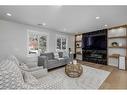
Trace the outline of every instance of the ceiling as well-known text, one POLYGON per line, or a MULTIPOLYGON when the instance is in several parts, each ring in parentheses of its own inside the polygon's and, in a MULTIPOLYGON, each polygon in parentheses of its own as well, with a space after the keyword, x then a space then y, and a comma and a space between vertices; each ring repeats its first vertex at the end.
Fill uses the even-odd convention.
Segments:
POLYGON ((0 19, 12 21, 25 24, 32 25, 39 27, 43 27, 51 29, 62 32, 73 33, 88 32, 101 29, 108 28, 114 26, 120 25, 127 24, 127 6, 87 6, 83 5, 85 6, 0 6, 0 19), (47 25, 43 26, 37 25, 42 23, 44 23, 47 25), (13 15, 11 16, 7 16, 6 13, 10 13, 13 15), (97 16, 101 17, 99 18, 101 19, 96 19, 97 16), (104 26, 105 24, 109 26, 104 26))

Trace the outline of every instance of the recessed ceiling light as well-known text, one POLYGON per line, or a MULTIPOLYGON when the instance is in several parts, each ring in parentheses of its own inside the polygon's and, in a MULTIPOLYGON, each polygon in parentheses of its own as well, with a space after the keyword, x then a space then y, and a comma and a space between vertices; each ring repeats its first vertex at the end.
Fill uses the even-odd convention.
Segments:
POLYGON ((64 28, 64 31, 66 31, 66 28, 64 28))
POLYGON ((103 26, 107 27, 109 25, 106 24, 103 26))
POLYGON ((6 13, 7 16, 12 16, 12 14, 10 13, 6 13))
POLYGON ((44 26, 47 24, 44 22, 41 24, 44 26))
POLYGON ((46 23, 42 22, 44 23, 40 23, 36 25, 42 26, 46 26, 46 23))
POLYGON ((98 17, 97 15, 96 19, 100 19, 99 15, 98 17))

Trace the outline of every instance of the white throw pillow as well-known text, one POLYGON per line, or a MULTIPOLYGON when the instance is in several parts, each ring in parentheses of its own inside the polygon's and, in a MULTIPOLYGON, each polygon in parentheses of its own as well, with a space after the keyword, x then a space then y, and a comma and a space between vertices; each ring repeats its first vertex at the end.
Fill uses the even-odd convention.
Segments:
POLYGON ((63 57, 65 58, 69 58, 69 54, 65 51, 63 53, 63 57))
POLYGON ((55 54, 54 52, 54 58, 57 59, 59 58, 59 55, 57 51, 55 54))

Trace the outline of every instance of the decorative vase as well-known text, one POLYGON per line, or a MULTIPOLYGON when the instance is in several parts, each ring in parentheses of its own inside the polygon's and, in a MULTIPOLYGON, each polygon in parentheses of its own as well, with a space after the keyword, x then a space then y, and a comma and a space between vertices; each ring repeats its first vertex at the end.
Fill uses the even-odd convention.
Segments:
POLYGON ((111 45, 115 47, 115 46, 119 46, 117 42, 112 42, 111 45))
POLYGON ((73 60, 73 64, 77 64, 77 60, 73 60))

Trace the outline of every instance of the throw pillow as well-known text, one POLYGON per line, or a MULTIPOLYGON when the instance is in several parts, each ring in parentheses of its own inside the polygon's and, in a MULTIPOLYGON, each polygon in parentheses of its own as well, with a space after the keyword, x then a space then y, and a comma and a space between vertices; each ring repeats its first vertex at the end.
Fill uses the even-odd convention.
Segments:
POLYGON ((65 58, 69 58, 69 54, 65 51, 63 53, 63 57, 65 58))
POLYGON ((59 53, 59 58, 63 58, 63 52, 59 52, 58 55, 59 53))
POLYGON ((54 58, 57 59, 59 58, 59 55, 57 51, 55 54, 54 52, 54 58))

